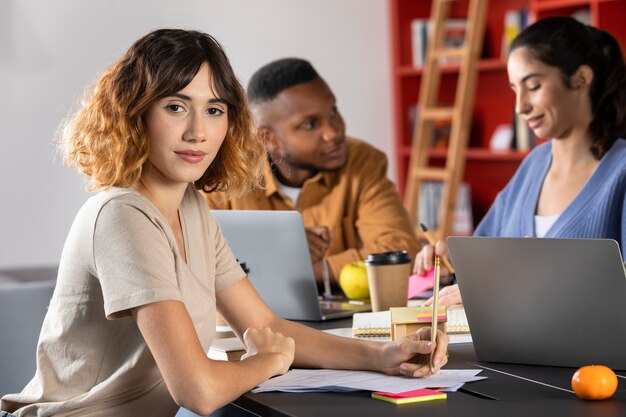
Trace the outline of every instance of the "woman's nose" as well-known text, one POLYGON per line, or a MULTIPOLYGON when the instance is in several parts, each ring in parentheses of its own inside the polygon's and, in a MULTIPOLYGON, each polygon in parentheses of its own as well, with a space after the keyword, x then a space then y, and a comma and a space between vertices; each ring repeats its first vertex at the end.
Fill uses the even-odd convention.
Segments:
POLYGON ((201 117, 194 114, 190 116, 188 125, 183 139, 187 141, 194 142, 201 142, 206 140, 205 126, 201 117))

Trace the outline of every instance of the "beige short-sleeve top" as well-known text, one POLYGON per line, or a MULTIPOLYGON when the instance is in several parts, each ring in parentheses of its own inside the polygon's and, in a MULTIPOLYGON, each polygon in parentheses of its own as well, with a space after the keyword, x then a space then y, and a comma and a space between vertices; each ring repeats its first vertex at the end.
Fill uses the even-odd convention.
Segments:
POLYGON ((216 293, 239 281, 245 275, 229 248, 216 221, 212 217, 199 193, 190 185, 185 193, 179 212, 186 248, 187 262, 180 256, 173 232, 165 219, 150 201, 131 189, 109 189, 90 198, 80 210, 72 226, 63 250, 56 287, 43 325, 38 344, 36 374, 20 394, 8 394, 2 400, 1 409, 23 416, 174 416, 178 409, 168 392, 158 368, 130 313, 130 309, 150 303, 166 300, 182 301, 191 317, 203 348, 208 351, 215 334, 216 293))

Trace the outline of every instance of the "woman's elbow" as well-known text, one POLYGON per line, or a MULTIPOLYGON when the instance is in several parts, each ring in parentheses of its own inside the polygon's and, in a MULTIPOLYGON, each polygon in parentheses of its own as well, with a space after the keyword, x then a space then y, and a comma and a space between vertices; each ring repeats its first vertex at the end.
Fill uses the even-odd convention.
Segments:
POLYGON ((204 396, 199 396, 195 397, 191 396, 186 397, 188 398, 180 399, 175 399, 175 401, 179 406, 184 408, 192 412, 201 416, 207 416, 211 414, 220 408, 225 405, 213 398, 208 398, 204 396))
POLYGON ((188 387, 188 389, 177 392, 173 392, 172 396, 177 405, 201 416, 207 416, 225 405, 224 396, 219 393, 208 384, 197 384, 197 387, 188 387))

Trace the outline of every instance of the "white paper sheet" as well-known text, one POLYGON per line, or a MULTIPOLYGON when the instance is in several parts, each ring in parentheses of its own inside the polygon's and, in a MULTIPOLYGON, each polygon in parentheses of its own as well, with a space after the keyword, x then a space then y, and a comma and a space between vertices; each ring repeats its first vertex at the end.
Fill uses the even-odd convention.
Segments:
POLYGON ((468 382, 480 380, 486 378, 477 376, 482 370, 456 370, 442 369, 437 374, 424 378, 411 378, 399 376, 391 376, 380 373, 363 371, 327 370, 293 369, 285 374, 268 380, 258 386, 252 392, 282 391, 287 392, 351 391, 356 390, 382 391, 396 393, 422 388, 451 387, 468 382))

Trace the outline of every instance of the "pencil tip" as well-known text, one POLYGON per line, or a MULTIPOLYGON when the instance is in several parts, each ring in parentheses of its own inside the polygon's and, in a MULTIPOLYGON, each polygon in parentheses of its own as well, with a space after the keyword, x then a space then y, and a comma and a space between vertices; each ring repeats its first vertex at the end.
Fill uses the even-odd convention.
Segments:
POLYGON ((420 226, 423 231, 425 232, 429 229, 423 224, 425 223, 420 223, 420 226))

